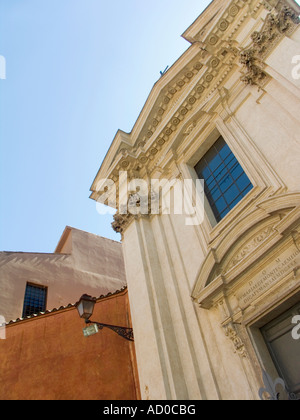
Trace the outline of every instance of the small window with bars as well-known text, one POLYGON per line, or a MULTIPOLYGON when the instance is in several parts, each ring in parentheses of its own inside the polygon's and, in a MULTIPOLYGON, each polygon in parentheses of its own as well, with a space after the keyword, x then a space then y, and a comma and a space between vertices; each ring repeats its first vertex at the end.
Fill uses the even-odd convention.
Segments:
POLYGON ((44 312, 46 309, 47 287, 30 283, 27 283, 25 293, 23 311, 22 318, 41 312, 44 312))
POLYGON ((248 177, 232 152, 222 137, 220 137, 204 156, 196 166, 195 169, 199 178, 204 180, 205 193, 215 217, 218 222, 222 220, 230 210, 234 208, 238 203, 253 187, 248 177))

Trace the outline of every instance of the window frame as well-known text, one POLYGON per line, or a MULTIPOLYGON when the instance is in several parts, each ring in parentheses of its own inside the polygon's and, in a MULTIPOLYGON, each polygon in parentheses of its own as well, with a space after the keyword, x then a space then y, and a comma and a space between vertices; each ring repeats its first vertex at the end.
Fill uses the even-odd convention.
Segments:
POLYGON ((200 125, 187 137, 177 153, 182 158, 178 159, 177 164, 184 178, 192 179, 195 183, 199 179, 194 167, 221 135, 227 144, 248 177, 253 186, 252 190, 218 223, 212 211, 205 194, 204 195, 204 219, 202 224, 198 226, 197 233, 202 242, 204 240, 209 245, 219 240, 220 236, 227 233, 231 228, 232 224, 236 222, 237 218, 252 208, 254 210, 259 200, 271 195, 286 190, 286 186, 261 153, 252 139, 248 135, 241 126, 235 116, 232 115, 224 121, 220 115, 211 120, 206 120, 200 125))
POLYGON ((30 282, 26 282, 24 295, 23 302, 22 318, 27 318, 25 317, 31 316, 38 313, 43 312, 46 310, 47 305, 48 291, 48 287, 40 284, 30 282), (45 294, 44 299, 44 309, 39 311, 28 314, 26 312, 26 307, 30 305, 25 305, 26 298, 26 294, 29 287, 44 290, 45 294))
POLYGON ((217 223, 220 223, 229 212, 253 189, 253 185, 247 174, 221 134, 207 152, 201 158, 194 168, 199 178, 204 179, 206 196, 217 223), (229 203, 226 193, 235 186, 237 193, 229 203), (242 190, 238 182, 244 175, 247 179, 247 182, 242 190), (220 163, 216 168, 211 168, 210 166, 213 159, 219 159, 220 163), (221 211, 216 204, 221 199, 225 202, 225 208, 221 211), (223 181, 224 183, 224 178, 229 178, 230 182, 225 188, 220 187, 223 181), (233 172, 236 168, 240 168, 242 172, 238 176, 234 176, 233 172), (219 195, 216 199, 212 196, 214 188, 218 190, 219 195), (224 173, 221 179, 217 179, 216 171, 220 171, 224 173), (222 152, 227 145, 228 151, 226 157, 222 156, 222 152), (204 176, 203 171, 210 171, 209 176, 204 176), (208 180, 211 178, 210 184, 215 183, 214 187, 209 187, 208 180), (218 149, 219 144, 222 144, 222 148, 218 149), (230 163, 225 161, 230 157, 230 163), (209 153, 212 156, 208 156, 209 153))
POLYGON ((280 299, 275 306, 264 311, 263 311, 258 315, 255 313, 252 314, 250 319, 246 323, 246 329, 249 340, 249 344, 254 351, 254 353, 257 358, 258 364, 261 368, 260 376, 264 369, 271 377, 275 379, 283 376, 273 358, 269 347, 261 330, 268 324, 275 321, 278 318, 285 316, 285 314, 290 312, 295 306, 299 305, 300 299, 300 292, 297 292, 291 296, 280 299))
MULTIPOLYGON (((286 310, 278 316, 276 316, 270 321, 260 328, 260 332, 262 335, 273 363, 281 378, 284 379, 287 386, 289 385, 288 380, 289 373, 286 371, 286 367, 285 360, 284 361, 279 358, 281 357, 277 355, 272 342, 277 340, 282 337, 291 333, 293 329, 292 319, 294 315, 300 315, 300 301, 297 304, 286 310), (278 329, 276 332, 269 332, 272 328, 281 328, 280 333, 278 329), (289 321, 289 326, 283 325, 285 320, 289 321)), ((296 394, 300 394, 300 383, 298 383, 293 385, 299 387, 296 394)), ((291 391, 294 392, 294 390, 291 391)))

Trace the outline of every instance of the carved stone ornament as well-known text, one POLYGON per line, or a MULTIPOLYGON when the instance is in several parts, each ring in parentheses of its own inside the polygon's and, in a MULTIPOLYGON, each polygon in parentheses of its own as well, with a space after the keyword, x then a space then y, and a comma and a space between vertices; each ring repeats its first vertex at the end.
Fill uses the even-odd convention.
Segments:
POLYGON ((235 352, 239 354, 242 358, 246 358, 247 357, 247 353, 245 349, 245 346, 243 342, 239 336, 234 324, 233 323, 229 323, 223 327, 225 332, 226 337, 228 337, 232 342, 234 346, 235 350, 235 352))
POLYGON ((126 214, 121 214, 117 213, 113 216, 114 222, 111 223, 113 230, 118 233, 123 234, 124 230, 129 223, 132 216, 130 213, 126 214))
POLYGON ((126 205, 120 207, 120 212, 116 213, 113 217, 114 220, 111 225, 114 231, 122 235, 133 219, 143 216, 149 216, 159 214, 161 213, 160 194, 155 191, 150 190, 148 195, 144 196, 137 193, 130 194, 126 205))
POLYGON ((278 30, 283 33, 287 31, 291 26, 292 23, 296 24, 300 23, 299 17, 294 10, 287 6, 288 5, 283 5, 283 6, 274 22, 277 27, 278 30))
POLYGON ((227 272, 238 264, 248 255, 252 252, 268 238, 274 231, 273 226, 269 226, 265 228, 260 232, 253 238, 242 247, 243 248, 238 251, 230 261, 225 271, 227 272))
POLYGON ((285 5, 280 9, 277 15, 271 13, 267 15, 264 26, 260 32, 255 31, 251 37, 253 41, 253 46, 256 52, 260 55, 267 51, 268 47, 272 46, 272 41, 277 38, 281 38, 280 35, 288 35, 290 30, 292 30, 300 23, 298 15, 290 8, 285 5))
POLYGON ((266 74, 263 70, 263 63, 262 61, 275 45, 281 40, 284 35, 289 36, 300 22, 299 18, 295 11, 286 5, 282 5, 277 14, 271 13, 268 14, 262 29, 260 32, 256 31, 251 35, 252 42, 252 46, 240 53, 240 63, 244 65, 247 71, 242 77, 241 80, 247 85, 256 85, 261 86, 262 82, 266 79, 266 74))
POLYGON ((119 214, 116 214, 113 216, 114 222, 111 223, 113 230, 118 233, 121 233, 123 231, 122 226, 124 222, 124 218, 123 216, 119 214))
POLYGON ((196 124, 193 120, 192 124, 189 125, 184 132, 184 135, 188 135, 187 136, 192 133, 192 132, 196 126, 196 124))
POLYGON ((260 86, 262 81, 266 78, 266 74, 262 69, 257 63, 257 60, 254 55, 254 51, 253 49, 249 49, 249 50, 242 51, 240 55, 240 63, 244 65, 246 67, 247 73, 242 76, 241 81, 247 85, 256 85, 260 86))

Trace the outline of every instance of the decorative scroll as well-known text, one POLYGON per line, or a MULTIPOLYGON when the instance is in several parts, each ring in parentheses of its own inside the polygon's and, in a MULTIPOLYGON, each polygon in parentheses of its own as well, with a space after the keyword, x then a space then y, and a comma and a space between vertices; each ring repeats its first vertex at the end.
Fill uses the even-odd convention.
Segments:
POLYGON ((257 64, 257 59, 254 54, 254 50, 253 49, 249 49, 242 52, 240 56, 240 63, 244 65, 247 69, 247 73, 241 77, 241 81, 247 85, 261 85, 263 80, 266 79, 266 73, 262 70, 261 66, 257 64))
POLYGON ((225 335, 231 340, 235 348, 235 351, 243 358, 247 357, 247 353, 245 349, 245 346, 243 342, 239 336, 233 323, 232 322, 223 327, 225 331, 225 335))
POLYGON ((112 225, 113 230, 118 233, 122 234, 126 227, 129 223, 132 216, 130 213, 124 214, 125 215, 121 214, 118 213, 113 216, 114 220, 111 225, 112 225))
POLYGON ((226 271, 228 271, 232 268, 236 266, 238 264, 248 255, 252 252, 257 249, 257 247, 263 243, 274 231, 273 226, 269 226, 260 232, 252 239, 244 245, 242 249, 240 249, 238 253, 233 257, 226 268, 226 271))

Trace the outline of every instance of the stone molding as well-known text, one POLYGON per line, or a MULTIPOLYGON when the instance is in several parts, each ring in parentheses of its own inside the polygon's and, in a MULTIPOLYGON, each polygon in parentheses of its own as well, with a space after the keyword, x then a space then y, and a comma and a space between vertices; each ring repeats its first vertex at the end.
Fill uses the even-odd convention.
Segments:
POLYGON ((229 271, 237 265, 252 252, 257 249, 257 247, 261 244, 274 233, 274 229, 272 225, 270 226, 264 227, 260 232, 255 234, 255 237, 250 240, 245 244, 243 246, 241 250, 240 250, 234 255, 225 269, 225 273, 229 271))
MULTIPOLYGON (((242 228, 238 225, 228 233, 220 238, 219 244, 209 251, 199 271, 194 289, 192 293, 193 299, 197 300, 201 307, 209 309, 220 294, 224 291, 228 292, 229 288, 232 288, 235 282, 240 278, 241 274, 245 274, 254 262, 263 257, 269 249, 280 243, 286 235, 291 235, 290 226, 296 224, 300 224, 300 193, 278 196, 265 200, 267 204, 266 210, 262 212, 258 209, 264 207, 264 201, 257 205, 257 210, 252 212, 246 219, 239 223, 244 224, 246 231, 243 233, 242 228), (236 238, 235 230, 237 229, 245 235, 247 231, 248 240, 240 245, 236 238), (285 207, 275 209, 278 201, 278 206, 284 206, 284 196, 286 202, 285 207), (267 209, 271 202, 273 203, 272 210, 267 209), (251 236, 251 231, 255 232, 251 236), (262 228, 258 229, 261 224, 262 228)), ((293 239, 297 233, 293 232, 293 239)))
POLYGON ((241 237, 246 236, 246 241, 239 245, 240 239, 233 241, 235 234, 234 230, 228 233, 221 238, 218 246, 210 251, 205 259, 197 276, 198 280, 192 293, 193 300, 204 310, 218 310, 220 325, 226 337, 233 343, 234 353, 240 356, 242 360, 251 360, 251 348, 247 331, 247 327, 257 315, 257 307, 260 312, 267 309, 276 302, 280 302, 300 290, 300 280, 299 276, 300 264, 300 193, 295 193, 271 197, 256 206, 261 209, 265 209, 264 213, 253 211, 245 222, 249 227, 241 237), (273 258, 269 257, 272 249, 273 258))
POLYGON ((235 350, 236 353, 243 358, 245 358, 248 356, 246 350, 245 345, 238 333, 235 325, 231 322, 223 326, 226 337, 228 337, 232 342, 234 346, 235 350))

